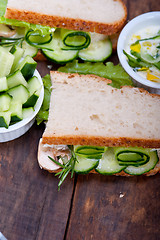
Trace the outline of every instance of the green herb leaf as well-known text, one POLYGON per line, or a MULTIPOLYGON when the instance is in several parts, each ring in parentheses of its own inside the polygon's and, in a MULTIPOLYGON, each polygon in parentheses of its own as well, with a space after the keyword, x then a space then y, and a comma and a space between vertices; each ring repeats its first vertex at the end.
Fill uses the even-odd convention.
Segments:
POLYGON ((54 175, 57 176, 59 175, 60 180, 58 184, 58 190, 60 190, 60 187, 68 175, 70 171, 71 173, 71 178, 73 177, 74 171, 75 163, 77 160, 72 146, 69 146, 69 147, 71 151, 71 157, 66 164, 62 164, 58 162, 49 156, 48 155, 49 159, 50 159, 56 164, 60 166, 62 168, 59 172, 54 175))
POLYGON ((49 156, 47 157, 54 162, 56 164, 63 168, 64 168, 64 165, 55 160, 49 156))

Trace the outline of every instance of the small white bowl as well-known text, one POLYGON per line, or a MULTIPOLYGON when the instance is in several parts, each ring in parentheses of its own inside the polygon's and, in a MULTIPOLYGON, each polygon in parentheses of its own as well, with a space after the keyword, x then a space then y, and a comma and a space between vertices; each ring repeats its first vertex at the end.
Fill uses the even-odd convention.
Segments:
POLYGON ((157 12, 153 12, 145 13, 136 17, 127 23, 125 27, 122 30, 119 37, 117 47, 117 51, 120 63, 127 73, 130 75, 134 82, 138 87, 142 87, 151 92, 154 93, 160 94, 160 83, 153 82, 146 79, 142 77, 135 72, 133 70, 128 63, 127 59, 123 52, 128 42, 130 37, 138 31, 152 25, 158 25, 160 22, 160 11, 155 11, 157 12))
POLYGON ((0 142, 5 142, 13 140, 21 136, 27 132, 31 127, 33 124, 35 120, 35 118, 37 114, 40 109, 43 102, 44 94, 44 89, 42 79, 40 75, 36 69, 33 76, 37 76, 40 82, 42 87, 41 90, 40 95, 38 99, 34 108, 35 109, 34 114, 33 114, 30 116, 17 123, 12 125, 7 129, 3 127, 4 128, 0 128, 0 142))

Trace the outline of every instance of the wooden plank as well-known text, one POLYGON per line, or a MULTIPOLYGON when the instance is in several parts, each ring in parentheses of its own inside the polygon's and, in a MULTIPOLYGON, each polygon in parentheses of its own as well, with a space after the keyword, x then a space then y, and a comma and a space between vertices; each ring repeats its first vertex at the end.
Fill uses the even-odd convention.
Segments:
MULTIPOLYGON (((0 230, 7 239, 18 240, 47 239, 63 239, 69 212, 73 188, 73 180, 68 178, 64 184, 62 191, 58 192, 58 178, 39 168, 37 161, 37 152, 38 142, 44 130, 44 126, 36 126, 36 123, 25 135, 13 141, 6 143, 1 143, 0 146, 0 230)), ((43 77, 50 70, 46 68, 46 63, 39 63, 38 67, 43 77)))
POLYGON ((131 1, 133 0, 125 0, 127 1, 128 13, 128 19, 130 20, 139 15, 147 12, 154 11, 160 11, 160 2, 156 0, 145 0, 141 1, 137 0, 131 1))
MULTIPOLYGON (((75 190, 68 230, 66 235, 66 239, 79 239, 84 240, 95 239, 120 240, 124 239, 131 240, 139 240, 143 239, 148 240, 155 239, 159 239, 160 233, 159 225, 160 213, 160 205, 159 201, 160 193, 160 174, 148 178, 143 176, 127 178, 123 177, 92 175, 91 174, 87 176, 78 176, 77 184, 75 190)), ((125 3, 128 9, 128 19, 130 20, 140 14, 150 11, 156 11, 160 10, 160 5, 158 0, 147 0, 141 1, 137 0, 133 1, 129 0, 124 0, 125 3)), ((114 56, 113 61, 117 63, 114 56)))
MULTIPOLYGON (((12 142, 0 144, 0 231, 9 239, 16 240, 49 239, 63 239, 65 232, 71 203, 73 188, 73 181, 68 177, 59 193, 57 190, 58 179, 52 175, 40 169, 37 163, 37 149, 38 141, 42 134, 44 128, 34 125, 30 131, 20 138, 12 142)), ((110 240, 119 239, 143 239, 147 240, 152 239, 159 239, 160 232, 159 228, 160 210, 159 202, 160 192, 160 179, 159 175, 150 178, 140 177, 127 178, 110 177, 95 175, 89 175, 87 176, 78 176, 72 208, 71 214, 66 235, 66 239, 106 239, 110 240)), ((149 1, 150 0, 141 1, 137 0, 133 1, 125 0, 129 10, 128 20, 138 15, 149 10, 160 10, 159 1, 155 0, 149 1)), ((38 63, 38 68, 42 76, 49 72, 47 65, 51 63, 46 62, 44 63, 38 63)), ((110 60, 115 58, 114 62, 117 63, 117 57, 113 56, 110 60)))
POLYGON ((16 140, 8 143, 4 143, 0 145, 0 213, 0 231, 9 239, 16 240, 21 239, 26 240, 31 239, 29 240, 35 239, 37 235, 39 239, 63 239, 70 206, 70 202, 72 194, 73 181, 69 179, 64 184, 63 191, 58 192, 57 189, 58 179, 52 174, 50 174, 40 169, 37 162, 37 145, 43 129, 34 126, 28 133, 16 140))
POLYGON ((75 194, 68 231, 66 239, 86 240, 93 239, 121 240, 124 239, 131 240, 135 239, 139 240, 143 239, 148 240, 155 239, 159 239, 160 231, 159 225, 160 213, 160 177, 159 175, 152 177, 132 177, 130 178, 109 176, 91 175, 78 176, 75 194))

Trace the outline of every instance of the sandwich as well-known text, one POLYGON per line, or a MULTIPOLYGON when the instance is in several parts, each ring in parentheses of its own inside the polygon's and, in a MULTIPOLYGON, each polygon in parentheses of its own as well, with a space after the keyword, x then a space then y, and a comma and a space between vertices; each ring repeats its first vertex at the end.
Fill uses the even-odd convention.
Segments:
POLYGON ((152 94, 143 89, 130 86, 124 86, 119 89, 113 88, 110 84, 112 81, 95 75, 80 75, 77 73, 66 73, 55 71, 51 71, 52 89, 50 103, 49 116, 44 133, 39 143, 38 152, 38 162, 40 167, 51 172, 58 174, 61 178, 59 185, 60 186, 67 175, 70 171, 72 177, 74 172, 79 173, 97 173, 111 175, 127 176, 144 174, 148 176, 156 174, 160 169, 159 155, 160 143, 160 95, 152 94))
POLYGON ((79 58, 85 61, 91 61, 95 62, 99 61, 103 61, 111 55, 112 49, 116 49, 118 35, 125 23, 127 18, 127 8, 121 0, 79 1, 81 0, 67 1, 49 0, 47 3, 41 0, 37 0, 33 1, 29 0, 22 1, 12 0, 8 0, 7 8, 4 15, 0 20, 2 30, 1 31, 1 42, 3 42, 4 46, 17 44, 23 48, 38 60, 43 60, 46 58, 60 64, 63 64, 77 58, 79 58))

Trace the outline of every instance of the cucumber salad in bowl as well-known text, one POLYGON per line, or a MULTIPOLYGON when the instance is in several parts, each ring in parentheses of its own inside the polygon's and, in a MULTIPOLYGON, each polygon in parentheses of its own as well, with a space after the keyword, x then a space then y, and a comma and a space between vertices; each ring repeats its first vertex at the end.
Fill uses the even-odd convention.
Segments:
POLYGON ((37 70, 36 71, 37 64, 32 57, 28 55, 24 56, 24 49, 23 49, 16 45, 10 47, 4 47, 0 46, 0 64, 1 68, 0 75, 0 142, 8 141, 16 138, 20 136, 26 132, 32 125, 34 123, 35 117, 39 110, 42 104, 43 100, 44 92, 42 80, 37 70))

